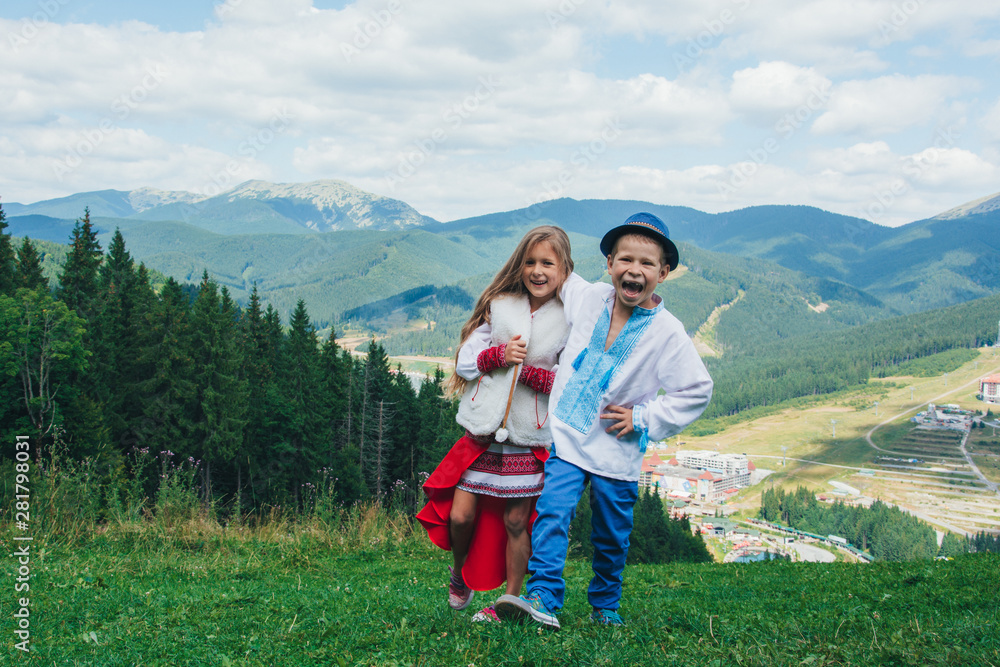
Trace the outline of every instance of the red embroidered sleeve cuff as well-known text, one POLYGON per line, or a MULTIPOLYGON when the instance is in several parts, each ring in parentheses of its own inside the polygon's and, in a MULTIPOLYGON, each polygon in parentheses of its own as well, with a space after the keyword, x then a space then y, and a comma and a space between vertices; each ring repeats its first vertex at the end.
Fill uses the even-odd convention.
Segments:
POLYGON ((477 361, 477 368, 482 374, 486 374, 497 368, 506 367, 505 354, 506 344, 502 344, 498 346, 488 348, 479 354, 477 361))
POLYGON ((538 392, 546 394, 550 394, 552 389, 555 373, 549 370, 533 367, 524 363, 518 379, 521 383, 538 392))

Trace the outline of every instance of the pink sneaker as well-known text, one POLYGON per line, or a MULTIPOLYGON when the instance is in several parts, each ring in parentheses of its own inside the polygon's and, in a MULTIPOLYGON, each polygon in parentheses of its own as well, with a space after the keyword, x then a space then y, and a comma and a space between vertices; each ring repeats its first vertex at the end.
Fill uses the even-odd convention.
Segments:
POLYGON ((460 575, 456 575, 453 569, 449 566, 450 577, 449 588, 449 606, 455 610, 462 610, 468 607, 474 596, 474 591, 465 584, 460 575))
POLYGON ((496 613, 494 606, 491 604, 475 614, 472 618, 472 622, 500 622, 500 620, 496 613))

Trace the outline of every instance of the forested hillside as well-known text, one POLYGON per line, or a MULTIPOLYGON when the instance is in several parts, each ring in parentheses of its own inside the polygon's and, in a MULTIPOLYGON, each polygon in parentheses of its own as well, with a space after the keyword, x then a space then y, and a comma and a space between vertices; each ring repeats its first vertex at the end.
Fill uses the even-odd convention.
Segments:
POLYGON ((391 232, 350 231, 318 235, 219 235, 178 223, 144 223, 140 231, 133 229, 129 245, 142 260, 182 282, 196 282, 209 266, 216 283, 227 286, 234 299, 246 304, 255 283, 263 301, 273 306, 286 321, 300 299, 308 303, 321 329, 337 320, 343 312, 425 284, 448 285, 482 270, 482 257, 466 248, 443 240, 422 230, 391 232))
POLYGON ((793 492, 785 493, 783 489, 769 489, 762 494, 759 516, 765 521, 774 522, 780 521, 797 530, 823 536, 834 535, 844 538, 855 547, 868 552, 878 561, 906 561, 932 558, 939 553, 935 530, 928 524, 912 515, 877 500, 869 507, 849 505, 839 502, 829 505, 818 502, 814 491, 800 486, 793 492))
MULTIPOLYGON (((729 415, 796 397, 833 392, 888 372, 899 363, 949 349, 993 342, 999 304, 991 297, 939 310, 900 317, 923 303, 960 300, 990 289, 991 234, 984 230, 996 211, 918 223, 896 231, 805 207, 759 207, 714 216, 681 207, 651 207, 672 227, 675 236, 738 253, 722 253, 680 241, 682 264, 657 291, 688 331, 718 355, 707 360, 717 388, 707 416, 729 415), (778 262, 823 273, 823 266, 839 268, 829 274, 869 282, 892 298, 888 302, 848 281, 794 270, 778 262), (977 236, 977 244, 963 260, 950 249, 955 241, 943 233, 946 229, 977 236), (969 265, 962 271, 978 286, 959 291, 955 272, 964 260, 969 265), (927 270, 937 252, 940 271, 927 270)), ((249 312, 254 289, 261 308, 272 308, 279 329, 305 307, 316 330, 328 333, 349 328, 376 337, 384 354, 452 357, 472 304, 524 232, 540 223, 553 222, 569 228, 577 272, 589 280, 604 280, 604 261, 596 247, 608 219, 622 217, 644 202, 554 200, 529 209, 402 231, 356 231, 319 234, 217 234, 179 222, 148 222, 135 218, 98 220, 105 227, 121 222, 120 238, 128 241, 130 257, 141 258, 149 284, 162 296, 160 271, 181 283, 202 284, 207 270, 216 289, 249 312)), ((58 252, 47 246, 44 264, 51 282, 58 252)), ((94 239, 110 247, 114 235, 108 231, 94 239)), ((107 205, 125 206, 118 198, 107 205)))
POLYGON ((720 358, 710 358, 705 361, 716 383, 713 398, 705 417, 733 414, 755 407, 769 405, 795 397, 828 393, 866 382, 870 377, 892 375, 901 363, 951 349, 978 347, 996 342, 1000 296, 996 295, 958 305, 924 313, 896 317, 818 336, 806 334, 784 339, 768 336, 749 336, 747 328, 738 325, 738 320, 723 320, 718 327, 718 334, 733 352, 720 358))
POLYGON ((151 487, 160 475, 196 477, 204 499, 239 503, 243 510, 279 505, 306 508, 319 501, 348 502, 367 497, 387 498, 413 506, 423 477, 459 435, 452 402, 442 399, 441 374, 424 379, 417 390, 407 376, 392 370, 379 344, 371 344, 366 358, 353 357, 337 345, 332 335, 321 342, 303 301, 299 301, 286 330, 273 306, 264 307, 253 290, 244 310, 205 273, 193 294, 171 278, 156 292, 143 265, 134 263, 120 233, 103 253, 87 214, 79 222, 54 295, 36 266, 11 253, 10 236, 0 232, 0 349, 4 350, 0 379, 0 432, 10 442, 17 435, 31 435, 39 459, 82 461, 97 475, 135 480, 140 486, 151 487))

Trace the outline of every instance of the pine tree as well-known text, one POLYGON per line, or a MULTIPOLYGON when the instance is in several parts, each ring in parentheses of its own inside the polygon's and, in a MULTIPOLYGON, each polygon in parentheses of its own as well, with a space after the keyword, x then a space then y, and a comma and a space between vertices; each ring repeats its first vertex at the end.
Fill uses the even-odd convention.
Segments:
MULTIPOLYGON (((376 421, 380 402, 391 402, 390 389, 392 382, 387 357, 382 346, 371 338, 368 347, 368 351, 361 377, 361 401, 358 415, 359 427, 359 467, 371 493, 376 494, 381 490, 375 484, 376 474, 371 468, 371 462, 380 455, 372 446, 372 437, 378 426, 376 421)), ((387 443, 379 443, 380 447, 387 443)))
POLYGON ((93 304, 95 324, 91 336, 94 361, 90 379, 98 400, 104 408, 105 421, 114 441, 123 453, 138 443, 132 427, 142 414, 142 407, 137 400, 137 385, 142 379, 136 368, 139 355, 138 328, 141 308, 148 308, 152 297, 152 291, 148 284, 142 285, 120 230, 116 229, 106 257, 98 269, 98 292, 93 304))
POLYGON ((217 285, 205 270, 193 310, 192 358, 194 362, 196 399, 194 407, 193 424, 194 455, 201 461, 204 499, 206 503, 212 498, 212 470, 214 466, 230 464, 242 440, 245 422, 246 388, 239 376, 239 359, 237 346, 236 315, 220 296, 217 285))
POLYGON ((0 295, 13 295, 18 285, 15 274, 16 264, 11 235, 5 232, 9 225, 6 221, 6 215, 0 204, 0 295))
POLYGON ((137 385, 136 392, 141 408, 141 417, 134 426, 136 446, 156 454, 163 451, 193 452, 196 448, 193 439, 194 426, 192 420, 196 396, 195 367, 191 354, 193 336, 189 302, 180 286, 173 278, 169 278, 161 291, 160 297, 143 316, 143 322, 139 332, 137 368, 143 379, 137 385))
POLYGON ((342 503, 351 503, 362 497, 363 491, 357 452, 349 445, 346 433, 350 418, 350 368, 353 362, 347 350, 342 350, 336 342, 335 334, 332 329, 320 352, 320 400, 326 425, 324 439, 328 447, 324 455, 326 470, 336 478, 335 496, 342 503))
POLYGON ((288 498, 288 470, 292 464, 292 455, 286 441, 286 430, 293 417, 282 382, 287 342, 277 311, 269 304, 263 314, 260 325, 255 334, 257 342, 253 354, 259 375, 249 370, 245 373, 250 384, 256 381, 262 382, 255 390, 258 396, 264 396, 265 403, 254 408, 252 439, 248 441, 245 453, 254 505, 285 502, 288 498))
POLYGON ((304 301, 300 299, 290 319, 290 327, 280 375, 280 384, 291 418, 285 425, 283 438, 288 456, 285 471, 290 486, 289 491, 296 501, 300 501, 300 490, 303 483, 315 479, 331 444, 324 441, 327 423, 322 412, 320 377, 320 356, 316 331, 311 323, 304 301))
POLYGON ((418 444, 414 465, 420 484, 428 476, 454 444, 464 433, 463 428, 456 423, 458 401, 449 399, 444 396, 443 387, 445 376, 438 366, 433 375, 424 378, 418 393, 418 399, 420 420, 416 439, 418 444))
POLYGON ((380 502, 384 502, 387 497, 389 486, 389 460, 392 453, 391 434, 391 425, 393 420, 394 412, 392 405, 387 403, 384 399, 380 399, 373 415, 373 431, 369 451, 370 461, 369 465, 371 481, 371 487, 375 496, 380 502))
POLYGON ((265 474, 264 459, 269 444, 278 441, 278 433, 281 427, 277 373, 277 358, 280 351, 281 337, 280 324, 276 336, 264 316, 256 283, 254 283, 249 302, 241 320, 241 346, 244 351, 242 373, 246 380, 248 393, 247 420, 242 447, 236 460, 237 489, 242 493, 244 469, 247 473, 252 502, 265 499, 269 493, 271 476, 265 474))
POLYGON ((58 297, 88 322, 92 320, 93 311, 92 304, 97 295, 98 277, 98 270, 102 260, 102 251, 90 218, 89 208, 86 207, 84 217, 76 221, 71 238, 71 248, 59 279, 58 297))
POLYGON ((701 535, 699 532, 692 532, 688 518, 683 516, 678 519, 669 521, 672 530, 683 536, 683 543, 684 547, 681 556, 676 559, 695 563, 708 562, 712 562, 713 558, 709 552, 701 535))
POLYGON ((671 561, 670 544, 671 533, 667 520, 662 500, 646 487, 633 508, 633 526, 628 554, 628 563, 661 563, 671 561))
POLYGON ((17 251, 15 277, 16 286, 20 288, 44 290, 48 290, 48 283, 43 274, 40 257, 30 239, 24 238, 20 247, 17 251))
POLYGON ((393 492, 404 496, 393 499, 415 512, 419 509, 416 505, 419 489, 416 466, 422 443, 417 440, 420 429, 421 408, 417 394, 410 379, 398 364, 392 377, 390 394, 393 407, 390 436, 392 441, 389 473, 393 480, 393 492))

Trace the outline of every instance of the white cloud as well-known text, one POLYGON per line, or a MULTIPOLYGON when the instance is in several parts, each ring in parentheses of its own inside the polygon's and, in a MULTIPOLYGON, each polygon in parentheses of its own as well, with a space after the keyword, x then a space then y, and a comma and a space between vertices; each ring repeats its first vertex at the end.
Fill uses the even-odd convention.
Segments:
POLYGON ((945 109, 950 98, 974 87, 974 82, 956 76, 924 75, 913 77, 897 74, 874 79, 849 81, 835 87, 826 111, 815 120, 812 130, 821 134, 838 133, 872 137, 896 133, 909 127, 930 122, 945 109))
POLYGON ((992 39, 988 40, 970 40, 964 47, 965 53, 971 57, 993 57, 1000 56, 1000 39, 992 39))
POLYGON ((734 71, 730 99, 735 110, 761 117, 772 124, 781 111, 787 111, 808 103, 812 98, 816 99, 817 108, 821 108, 832 84, 829 79, 817 73, 814 69, 800 67, 784 62, 765 62, 755 67, 734 71))
POLYGON ((894 167, 897 161, 897 157, 885 141, 877 141, 855 144, 847 148, 838 148, 830 150, 816 151, 810 156, 810 164, 819 171, 840 173, 847 175, 856 175, 885 173, 894 167))
MULTIPOLYGON (((563 0, 490 3, 359 0, 336 10, 317 10, 309 0, 225 0, 196 32, 169 32, 134 20, 108 25, 47 22, 30 36, 2 44, 5 74, 0 80, 0 196, 25 202, 81 190, 141 186, 192 190, 227 179, 266 178, 285 181, 336 178, 403 199, 440 220, 513 208, 553 196, 634 198, 717 210, 759 203, 809 203, 843 210, 870 201, 874 190, 899 177, 915 136, 932 136, 936 127, 964 127, 965 115, 1000 94, 985 60, 996 55, 997 3, 931 3, 924 0, 677 0, 563 0), (86 149, 86 164, 57 179, 52 163, 86 149), (680 72, 672 57, 693 45, 695 58, 680 72), (780 148, 757 160, 765 130, 780 148), (747 169, 727 201, 721 195, 747 169)), ((985 185, 974 169, 991 176, 1000 150, 1000 103, 979 118, 979 134, 956 138, 934 165, 908 181, 911 193, 892 206, 896 217, 923 217, 908 202, 931 206, 951 188, 951 199, 985 185)), ((21 35, 23 22, 0 19, 0 35, 21 35)))
POLYGON ((1000 142, 1000 100, 994 103, 980 120, 980 124, 985 134, 988 141, 996 142, 1000 142))

